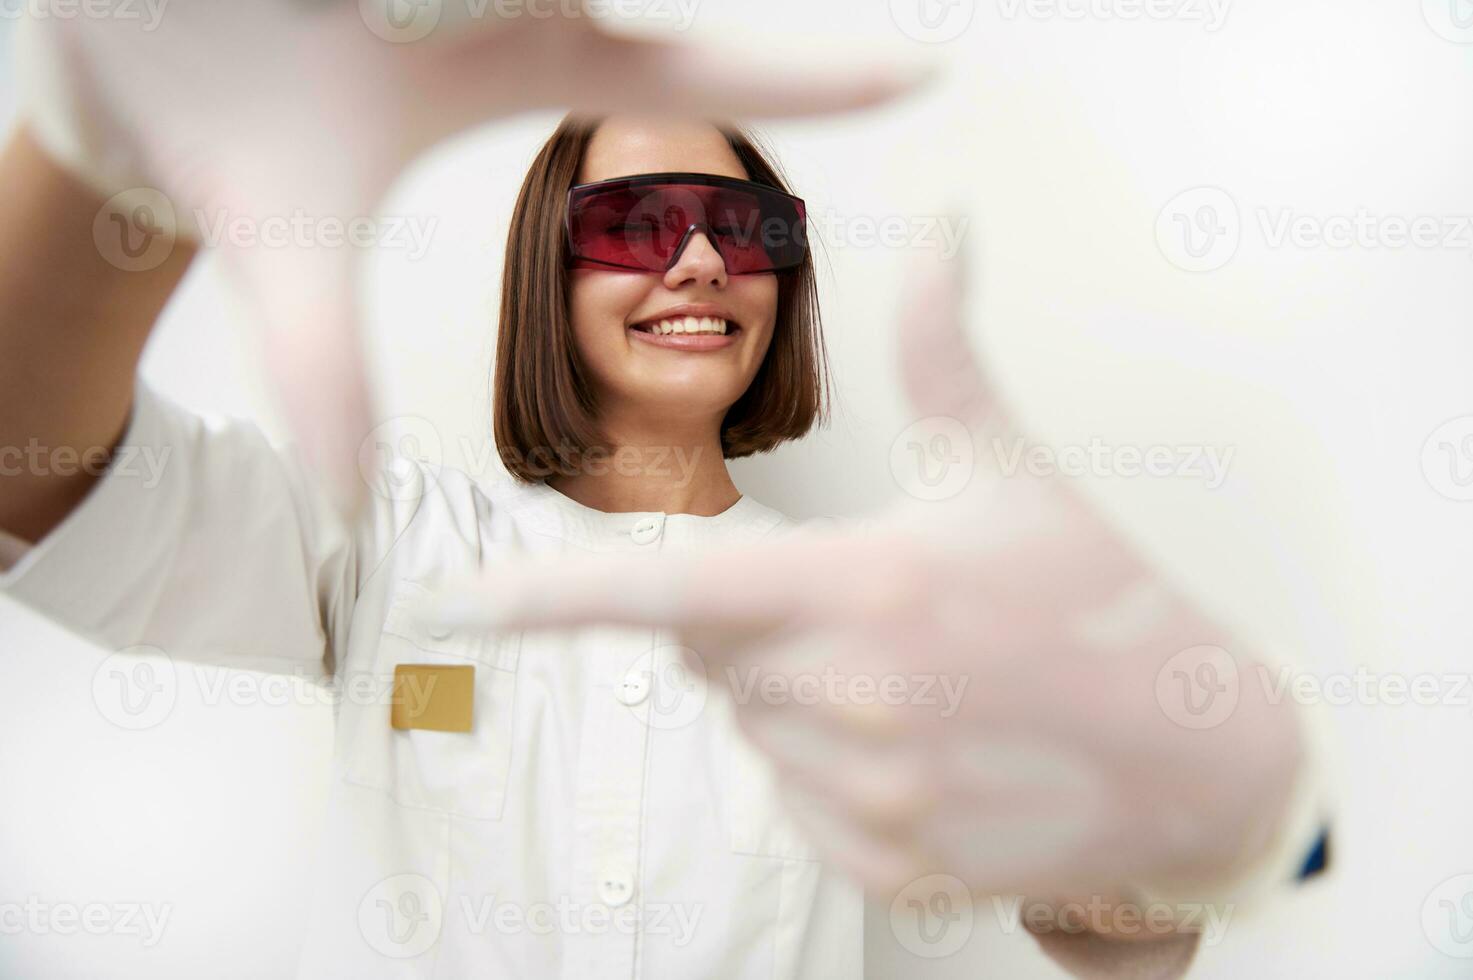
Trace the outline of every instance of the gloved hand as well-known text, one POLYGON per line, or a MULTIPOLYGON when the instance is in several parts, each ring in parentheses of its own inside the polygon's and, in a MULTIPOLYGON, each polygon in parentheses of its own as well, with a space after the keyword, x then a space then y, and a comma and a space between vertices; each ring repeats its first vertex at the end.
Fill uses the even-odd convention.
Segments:
MULTIPOLYGON (((1219 900, 1290 879, 1315 830, 1301 775, 1304 749, 1293 704, 1270 705, 1260 684, 1235 679, 1252 664, 1255 652, 1188 602, 1064 480, 986 470, 980 465, 968 488, 945 502, 903 504, 858 533, 797 533, 751 548, 677 558, 585 561, 489 568, 477 581, 445 588, 424 617, 496 630, 612 623, 674 628, 708 677, 734 690, 739 723, 775 764, 782 787, 818 845, 873 886, 888 890, 929 872, 950 873, 975 890, 1050 899, 1094 895, 1167 902, 1219 900), (1210 681, 1235 684, 1235 703, 1196 715, 1202 693, 1181 688, 1177 671, 1195 680, 1204 668, 1216 671, 1210 681)), ((918 416, 950 418, 979 448, 1015 430, 969 351, 962 327, 960 263, 925 259, 906 287, 900 350, 918 416)))
POLYGON ((354 247, 327 245, 353 219, 367 219, 390 183, 413 158, 440 140, 479 123, 531 109, 561 107, 589 111, 681 112, 711 117, 800 115, 861 107, 905 92, 922 78, 912 65, 765 58, 762 46, 710 46, 618 36, 571 4, 480 5, 452 2, 404 3, 400 0, 253 0, 237 3, 175 0, 141 16, 44 17, 23 23, 17 51, 22 89, 20 112, 50 154, 113 200, 98 234, 133 234, 139 249, 118 261, 149 261, 148 243, 238 225, 263 231, 301 216, 339 229, 304 243, 294 234, 278 247, 242 245, 229 233, 221 247, 229 276, 241 287, 264 331, 266 360, 302 449, 319 462, 338 501, 349 507, 365 493, 357 474, 359 442, 373 426, 354 316, 354 247), (502 8, 522 15, 498 20, 502 8))

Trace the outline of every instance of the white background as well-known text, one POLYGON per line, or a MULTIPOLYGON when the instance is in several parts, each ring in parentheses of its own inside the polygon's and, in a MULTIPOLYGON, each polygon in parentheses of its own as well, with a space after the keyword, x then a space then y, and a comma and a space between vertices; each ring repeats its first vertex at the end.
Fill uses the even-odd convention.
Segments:
MULTIPOLYGON (((967 218, 974 339, 1040 444, 1233 447, 1231 475, 1219 489, 1189 477, 1082 479, 1119 522, 1207 604, 1321 672, 1473 673, 1473 506, 1436 493, 1422 462, 1424 441, 1445 421, 1473 414, 1473 247, 1276 247, 1262 225, 1280 214, 1466 217, 1473 209, 1473 44, 1448 39, 1464 0, 1237 0, 1217 30, 1189 17, 1127 19, 1133 0, 1039 4, 958 0, 950 39, 926 44, 904 34, 918 0, 702 0, 693 31, 721 35, 768 17, 795 38, 879 41, 943 59, 950 73, 923 97, 857 117, 765 127, 797 189, 816 211, 880 221, 967 218), (1193 273, 1173 264, 1181 239, 1157 242, 1158 216, 1181 193, 1206 185, 1228 193, 1242 222, 1236 254, 1218 270, 1193 273)), ((331 719, 326 707, 208 704, 186 668, 173 714, 150 731, 121 732, 96 712, 90 690, 102 655, 11 604, 0 604, 0 902, 149 902, 173 907, 163 942, 146 950, 135 936, 0 936, 0 976, 274 977, 291 975, 326 777, 331 719)), ((1254 914, 1240 909, 1223 943, 1200 956, 1197 977, 1466 977, 1473 963, 1438 952, 1451 935, 1422 911, 1440 882, 1473 871, 1473 706, 1364 705, 1326 708, 1337 849, 1334 875, 1254 914)), ((374 260, 368 288, 384 415, 423 415, 441 432, 452 464, 461 445, 482 446, 501 250, 514 193, 553 116, 508 121, 423 161, 383 210, 439 220, 429 252, 417 262, 392 250, 374 260)), ((791 514, 863 513, 900 492, 889 466, 891 444, 912 421, 893 370, 904 251, 850 238, 824 249, 824 311, 841 403, 830 431, 735 469, 743 490, 791 514)), ((278 432, 248 336, 237 328, 206 262, 171 308, 146 357, 146 374, 170 394, 199 409, 253 415, 278 432)), ((882 900, 870 920, 869 969, 874 977, 1057 977, 1025 937, 1003 935, 986 904, 960 953, 924 962, 895 949, 882 900)))

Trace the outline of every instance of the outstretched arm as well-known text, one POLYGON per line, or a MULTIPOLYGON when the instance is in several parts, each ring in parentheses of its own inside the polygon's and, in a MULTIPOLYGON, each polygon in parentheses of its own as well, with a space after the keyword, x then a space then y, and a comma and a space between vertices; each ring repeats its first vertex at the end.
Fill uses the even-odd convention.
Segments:
POLYGON ((104 201, 99 194, 54 163, 23 125, 13 132, 0 157, 0 186, 7 188, 7 214, 0 226, 0 529, 29 542, 39 541, 79 503, 97 481, 106 458, 126 426, 139 356, 158 315, 193 260, 194 249, 184 244, 155 269, 129 273, 108 262, 94 243, 93 228, 104 201))

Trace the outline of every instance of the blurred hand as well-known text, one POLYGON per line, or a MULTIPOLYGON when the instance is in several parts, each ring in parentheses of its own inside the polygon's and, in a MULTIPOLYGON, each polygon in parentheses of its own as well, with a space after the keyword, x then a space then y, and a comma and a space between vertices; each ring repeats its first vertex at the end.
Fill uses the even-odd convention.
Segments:
MULTIPOLYGON (((296 216, 343 225, 372 217, 374 206, 408 162, 438 141, 475 124, 531 109, 562 107, 590 111, 680 112, 718 118, 741 115, 800 115, 862 107, 903 93, 920 80, 916 72, 874 63, 831 66, 759 58, 761 51, 613 37, 592 16, 566 16, 568 2, 516 9, 524 15, 500 20, 494 3, 476 20, 471 3, 388 0, 254 0, 238 3, 174 0, 137 19, 109 16, 47 17, 26 22, 19 52, 24 89, 21 110, 48 151, 108 196, 124 192, 111 219, 139 237, 172 231, 198 237, 239 224, 262 231, 296 216)), ((265 335, 267 360, 299 442, 324 468, 338 500, 349 507, 363 495, 357 471, 358 443, 373 426, 354 317, 354 247, 328 245, 320 243, 241 246, 227 233, 221 246, 228 273, 242 288, 265 335)))
MULTIPOLYGON (((1065 481, 979 470, 966 490, 946 502, 903 504, 859 534, 797 533, 758 547, 670 559, 604 560, 489 568, 479 580, 445 592, 427 616, 496 630, 615 623, 675 628, 711 677, 731 682, 741 725, 776 764, 784 790, 819 846, 875 887, 893 888, 923 873, 950 872, 974 889, 1047 898, 1118 893, 1123 885, 1189 889, 1229 879, 1269 851, 1299 769, 1300 746, 1291 707, 1268 705, 1257 685, 1242 684, 1235 710, 1205 726, 1183 708, 1168 662, 1182 651, 1222 647, 1222 657, 1206 661, 1227 671, 1251 658, 1226 632, 1182 597, 1065 481), (820 691, 818 698, 771 697, 763 691, 820 691)), ((978 444, 1015 431, 979 370, 962 330, 960 263, 926 259, 902 291, 901 356, 917 416, 955 419, 978 444)))

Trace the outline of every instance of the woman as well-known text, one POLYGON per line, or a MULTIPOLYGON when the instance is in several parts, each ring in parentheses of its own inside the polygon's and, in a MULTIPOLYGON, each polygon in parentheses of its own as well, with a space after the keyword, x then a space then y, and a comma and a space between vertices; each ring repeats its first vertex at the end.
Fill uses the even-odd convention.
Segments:
POLYGON ((494 635, 427 628, 412 613, 430 579, 472 571, 484 560, 584 552, 676 552, 781 534, 792 522, 736 490, 724 462, 804 435, 823 413, 822 346, 801 202, 789 196, 773 165, 742 132, 697 122, 568 118, 539 154, 520 193, 509 237, 494 396, 498 450, 514 479, 494 486, 404 462, 353 534, 339 528, 317 487, 246 424, 205 423, 139 384, 123 445, 171 453, 157 488, 110 473, 8 573, 5 591, 112 649, 151 645, 176 658, 292 672, 328 664, 341 691, 329 831, 301 972, 313 976, 859 976, 862 923, 860 893, 824 866, 776 802, 768 772, 661 631, 616 629, 494 635))

